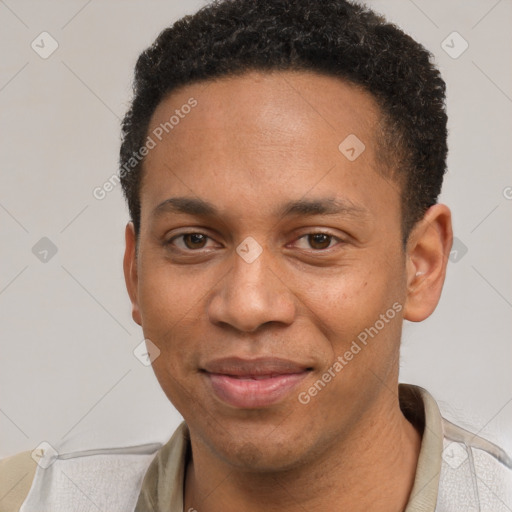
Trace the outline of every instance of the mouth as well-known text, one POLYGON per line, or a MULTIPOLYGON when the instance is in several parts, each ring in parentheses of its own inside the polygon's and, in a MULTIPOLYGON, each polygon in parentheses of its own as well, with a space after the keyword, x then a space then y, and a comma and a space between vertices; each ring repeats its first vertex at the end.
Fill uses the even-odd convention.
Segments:
POLYGON ((270 358, 262 358, 249 360, 240 358, 228 358, 209 362, 201 371, 208 383, 215 396, 223 402, 237 408, 253 409, 266 407, 274 404, 286 398, 297 385, 308 375, 312 368, 289 360, 270 358))

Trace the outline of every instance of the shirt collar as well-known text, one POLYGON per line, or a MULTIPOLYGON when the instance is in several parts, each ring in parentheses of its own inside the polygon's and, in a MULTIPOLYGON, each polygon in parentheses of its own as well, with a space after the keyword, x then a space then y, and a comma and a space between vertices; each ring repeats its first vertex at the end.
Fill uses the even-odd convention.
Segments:
POLYGON ((442 461, 443 439, 443 420, 438 406, 433 397, 423 388, 411 385, 399 384, 399 398, 402 411, 409 421, 422 431, 422 439, 414 483, 405 512, 434 512, 436 507, 442 461))
MULTIPOLYGON (((404 414, 423 434, 414 483, 405 512, 434 512, 436 506, 442 458, 443 436, 442 418, 438 407, 432 396, 424 389, 413 385, 399 384, 400 405, 404 414)), ((177 429, 169 441, 160 448, 145 474, 136 507, 134 512, 183 512, 183 501, 184 481, 187 459, 190 453, 190 441, 188 429, 184 421, 177 429)))

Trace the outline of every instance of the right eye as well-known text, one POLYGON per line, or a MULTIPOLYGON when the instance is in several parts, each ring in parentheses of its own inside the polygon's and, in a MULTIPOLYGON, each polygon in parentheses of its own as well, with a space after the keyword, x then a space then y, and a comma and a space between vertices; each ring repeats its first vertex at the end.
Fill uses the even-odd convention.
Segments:
POLYGON ((169 245, 173 245, 181 250, 186 251, 192 251, 206 248, 210 248, 207 245, 208 240, 212 240, 208 236, 202 233, 198 232, 192 232, 188 233, 184 233, 177 235, 170 239, 167 243, 169 245))

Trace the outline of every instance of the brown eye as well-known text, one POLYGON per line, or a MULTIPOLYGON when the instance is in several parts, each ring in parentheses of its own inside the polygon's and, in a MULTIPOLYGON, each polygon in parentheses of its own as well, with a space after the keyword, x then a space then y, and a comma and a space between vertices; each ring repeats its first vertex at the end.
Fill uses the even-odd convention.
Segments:
POLYGON ((317 233, 313 234, 308 234, 308 242, 310 246, 314 249, 322 250, 328 248, 330 245, 333 237, 329 235, 321 233, 317 233))
POLYGON ((185 245, 188 249, 199 249, 203 248, 206 244, 208 237, 205 235, 198 233, 191 233, 183 235, 183 241, 185 245))

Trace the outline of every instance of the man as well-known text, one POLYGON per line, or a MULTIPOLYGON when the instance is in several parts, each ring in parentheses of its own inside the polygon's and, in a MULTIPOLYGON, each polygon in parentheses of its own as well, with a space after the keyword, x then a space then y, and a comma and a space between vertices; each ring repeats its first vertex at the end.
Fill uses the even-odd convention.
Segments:
MULTIPOLYGON (((185 421, 166 445, 40 455, 43 462, 24 487, 21 510, 252 511, 294 510, 423 511, 511 510, 511 460, 499 447, 442 419, 434 399, 422 388, 398 384, 400 338, 403 320, 421 322, 433 312, 441 295, 452 238, 450 210, 437 202, 446 165, 445 85, 424 47, 370 11, 345 1, 227 0, 211 5, 165 30, 137 62, 133 103, 124 120, 120 175, 132 219, 126 228, 125 276, 135 321, 142 327, 157 380, 185 421)), ((20 475, 26 465, 16 457, 3 465, 20 475)))

